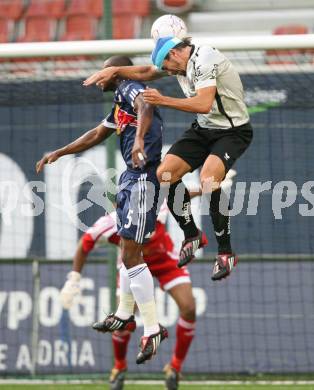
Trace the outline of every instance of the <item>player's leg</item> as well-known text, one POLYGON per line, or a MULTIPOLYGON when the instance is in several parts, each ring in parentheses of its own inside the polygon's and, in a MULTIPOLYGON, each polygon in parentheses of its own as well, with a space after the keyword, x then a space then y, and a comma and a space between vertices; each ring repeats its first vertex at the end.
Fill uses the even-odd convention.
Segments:
POLYGON ((134 331, 136 326, 133 313, 135 302, 138 308, 144 324, 144 335, 141 340, 141 349, 137 358, 137 363, 140 364, 147 360, 151 359, 156 352, 159 345, 162 340, 167 337, 167 330, 158 323, 156 305, 154 295, 154 286, 152 276, 147 266, 143 261, 142 256, 142 245, 135 242, 134 240, 126 239, 121 237, 121 256, 123 264, 120 270, 120 301, 116 313, 106 317, 104 321, 96 322, 93 326, 94 329, 102 332, 110 332, 118 330, 123 330, 134 331))
POLYGON ((152 357, 156 352, 161 341, 168 336, 167 331, 158 323, 157 312, 154 294, 154 286, 152 274, 140 255, 137 259, 135 256, 131 257, 132 251, 128 248, 134 246, 135 242, 132 243, 131 240, 127 240, 123 239, 122 255, 122 259, 127 269, 131 290, 143 321, 144 327, 144 335, 141 340, 141 349, 136 360, 139 365, 152 357))
MULTIPOLYGON (((133 240, 122 238, 121 255, 125 270, 128 276, 129 289, 134 298, 132 305, 128 308, 133 312, 134 303, 136 302, 144 323, 144 335, 146 337, 159 332, 159 327, 154 296, 154 287, 152 275, 142 257, 142 246, 133 240)), ((125 314, 120 311, 120 304, 117 311, 117 315, 124 316, 125 314)), ((121 292, 121 299, 122 297, 122 290, 121 292)))
POLYGON ((210 213, 218 246, 218 254, 228 253, 232 253, 230 238, 230 219, 228 209, 229 202, 223 191, 221 189, 220 185, 226 174, 226 168, 221 158, 211 153, 206 160, 200 172, 200 178, 202 190, 202 194, 207 197, 209 200, 210 213))
MULTIPOLYGON (((124 386, 124 382, 127 369, 127 355, 128 347, 131 336, 131 332, 125 330, 119 331, 120 330, 112 332, 112 340, 114 361, 114 365, 112 369, 110 374, 109 381, 110 390, 122 390, 124 386)), ((117 304, 119 305, 120 284, 118 280, 117 299, 117 304)))
POLYGON ((176 330, 176 341, 173 354, 171 360, 164 368, 165 374, 166 389, 176 389, 178 386, 181 368, 185 359, 194 336, 196 313, 195 301, 192 293, 192 289, 190 275, 187 267, 177 268, 178 257, 175 253, 164 252, 157 258, 148 263, 153 276, 157 278, 161 288, 172 296, 179 308, 179 318, 176 330))
POLYGON ((120 276, 124 277, 119 289, 121 289, 119 306, 115 315, 107 317, 104 322, 110 322, 109 331, 116 330, 126 330, 125 324, 129 325, 134 322, 133 311, 135 301, 138 308, 144 324, 144 335, 141 339, 141 348, 136 360, 139 365, 152 357, 156 352, 160 342, 168 336, 167 330, 158 323, 156 305, 154 295, 154 286, 152 276, 147 266, 142 257, 142 246, 154 230, 157 216, 156 210, 159 186, 155 173, 155 168, 151 172, 140 174, 138 178, 134 180, 134 174, 127 171, 120 177, 120 185, 124 187, 119 193, 117 197, 117 214, 118 218, 117 222, 119 234, 121 238, 121 258, 124 265, 121 267, 120 276), (148 173, 153 183, 147 181, 148 173))
POLYGON ((233 254, 231 244, 229 205, 229 201, 225 194, 221 189, 220 185, 226 174, 226 167, 221 158, 215 155, 209 155, 204 164, 200 174, 200 177, 202 189, 202 195, 208 197, 211 218, 216 239, 218 246, 218 254, 215 263, 212 276, 212 280, 219 280, 229 275, 233 268, 238 263, 238 258, 233 254))
POLYGON ((136 328, 136 323, 133 315, 135 302, 132 291, 130 287, 130 282, 128 272, 123 263, 119 271, 119 285, 120 287, 119 304, 115 314, 111 313, 102 321, 95 322, 93 325, 93 329, 105 333, 109 332, 113 332, 117 330, 127 330, 133 332, 136 328))
POLYGON ((170 185, 176 183, 181 180, 183 176, 187 173, 191 171, 191 166, 181 158, 179 156, 172 154, 168 152, 165 156, 163 160, 157 169, 157 175, 159 182, 165 185, 170 185))
POLYGON ((205 244, 202 240, 202 234, 196 226, 191 211, 191 199, 188 191, 184 185, 181 179, 185 174, 192 171, 200 166, 207 156, 208 153, 203 141, 195 132, 192 127, 171 147, 157 171, 158 180, 161 184, 161 189, 164 193, 168 192, 167 203, 170 211, 184 232, 185 238, 180 253, 180 261, 178 265, 182 266, 188 263, 194 258, 194 252, 205 244))
POLYGON ((156 222, 156 203, 158 195, 159 185, 153 172, 148 183, 147 178, 148 174, 141 174, 137 180, 131 187, 126 200, 123 205, 123 213, 119 213, 121 226, 119 231, 121 238, 121 258, 127 272, 129 280, 129 287, 143 320, 144 326, 144 337, 148 337, 153 334, 158 333, 160 328, 157 318, 155 301, 154 296, 154 288, 153 279, 150 271, 143 259, 142 253, 143 249, 143 243, 147 241, 146 236, 154 231, 156 222))
POLYGON ((169 389, 174 389, 179 380, 181 369, 194 337, 196 316, 195 300, 193 296, 191 283, 185 283, 176 285, 167 291, 175 301, 179 309, 179 317, 176 328, 176 340, 174 349, 170 363, 166 365, 165 369, 166 377, 166 383, 169 389))
MULTIPOLYGON (((119 304, 115 314, 110 314, 104 321, 96 322, 93 326, 94 329, 103 332, 119 330, 125 330, 134 331, 136 327, 133 313, 136 300, 131 284, 131 277, 134 273, 134 280, 136 284, 140 274, 142 276, 143 290, 146 286, 148 290, 153 290, 153 286, 152 278, 149 271, 147 276, 146 266, 142 258, 142 245, 131 239, 127 239, 121 236, 121 256, 122 264, 119 271, 119 281, 120 289, 119 304)), ((153 327, 153 331, 159 330, 158 322, 155 320, 155 327, 153 327)), ((157 315, 153 315, 153 322, 156 316, 157 315)))
POLYGON ((141 262, 141 245, 132 240, 133 228, 131 231, 132 224, 129 220, 131 215, 130 210, 130 195, 134 183, 129 178, 127 170, 120 177, 119 185, 123 186, 117 196, 117 226, 118 232, 122 233, 125 237, 128 233, 130 237, 129 240, 121 236, 120 244, 121 246, 122 265, 119 272, 120 298, 119 304, 116 313, 108 316, 102 321, 96 322, 93 326, 94 329, 101 332, 112 332, 118 330, 125 330, 134 331, 136 327, 133 312, 135 301, 130 285, 130 281, 128 271, 123 261, 127 263, 133 261, 134 266, 141 262), (133 260, 128 260, 128 256, 132 259, 133 260), (129 241, 131 245, 127 245, 129 241))
POLYGON ((190 165, 176 155, 171 154, 167 154, 158 168, 157 173, 158 179, 161 185, 161 190, 160 192, 162 197, 167 197, 167 204, 171 213, 183 231, 186 238, 194 237, 198 235, 199 231, 195 224, 191 211, 191 199, 188 191, 181 179, 185 174, 191 171, 190 165))
POLYGON ((219 280, 229 275, 239 259, 233 254, 231 245, 229 205, 229 200, 220 185, 229 170, 235 162, 247 148, 251 141, 252 137, 252 130, 249 125, 245 125, 237 129, 233 129, 214 142, 211 148, 211 153, 207 158, 201 170, 200 177, 202 189, 202 194, 208 198, 211 218, 218 246, 218 255, 214 267, 212 278, 214 280, 219 280))
POLYGON ((109 381, 110 390, 122 390, 124 386, 125 375, 127 370, 127 362, 126 357, 131 334, 129 331, 116 331, 112 333, 112 339, 114 359, 114 365, 112 369, 110 374, 109 381))
POLYGON ((127 359, 126 359, 128 347, 129 342, 131 337, 131 333, 129 331, 125 330, 123 331, 114 331, 112 334, 112 340, 114 356, 114 368, 120 371, 126 370, 127 368, 127 359))

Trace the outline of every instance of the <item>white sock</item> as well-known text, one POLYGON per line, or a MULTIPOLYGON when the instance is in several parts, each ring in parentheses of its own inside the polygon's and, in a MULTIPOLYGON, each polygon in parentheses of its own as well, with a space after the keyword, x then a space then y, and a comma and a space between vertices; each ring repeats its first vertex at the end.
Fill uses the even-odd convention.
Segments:
POLYGON ((154 287, 153 278, 150 271, 145 263, 144 263, 128 269, 128 273, 130 280, 130 288, 133 294, 144 324, 144 336, 148 336, 159 332, 160 328, 157 318, 157 314, 155 301, 154 294, 154 287))
POLYGON ((119 304, 117 310, 115 314, 119 318, 124 320, 129 318, 134 313, 134 309, 135 301, 130 286, 130 281, 126 267, 122 264, 119 272, 120 286, 120 299, 119 304))

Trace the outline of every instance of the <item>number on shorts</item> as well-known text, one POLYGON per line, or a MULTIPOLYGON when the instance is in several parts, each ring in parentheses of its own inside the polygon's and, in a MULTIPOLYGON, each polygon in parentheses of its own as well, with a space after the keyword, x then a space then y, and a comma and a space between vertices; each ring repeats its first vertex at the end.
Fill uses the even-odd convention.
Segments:
POLYGON ((132 222, 132 218, 133 210, 130 209, 128 212, 127 217, 128 222, 127 220, 127 223, 123 226, 127 229, 130 228, 132 222))

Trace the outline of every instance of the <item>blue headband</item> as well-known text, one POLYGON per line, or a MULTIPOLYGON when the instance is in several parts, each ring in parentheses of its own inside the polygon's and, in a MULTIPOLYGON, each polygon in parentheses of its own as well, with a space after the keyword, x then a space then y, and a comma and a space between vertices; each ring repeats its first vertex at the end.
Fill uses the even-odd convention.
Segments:
POLYGON ((162 69, 162 66, 165 58, 168 54, 170 50, 182 42, 183 41, 178 38, 169 36, 167 37, 159 38, 153 51, 151 56, 153 64, 160 69, 162 69))

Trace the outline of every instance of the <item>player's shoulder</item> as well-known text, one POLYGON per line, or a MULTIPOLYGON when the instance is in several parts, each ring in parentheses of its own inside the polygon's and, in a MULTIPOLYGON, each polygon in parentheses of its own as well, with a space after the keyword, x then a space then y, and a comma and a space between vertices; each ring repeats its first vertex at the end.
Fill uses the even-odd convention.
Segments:
POLYGON ((139 81, 129 80, 123 80, 119 86, 119 89, 122 94, 123 95, 127 95, 131 93, 132 91, 136 91, 138 93, 143 91, 146 89, 146 85, 143 83, 139 81))
POLYGON ((194 57, 196 63, 200 63, 215 62, 219 61, 220 62, 224 60, 225 56, 217 49, 208 45, 202 45, 195 47, 195 48, 194 54, 195 53, 194 57))

